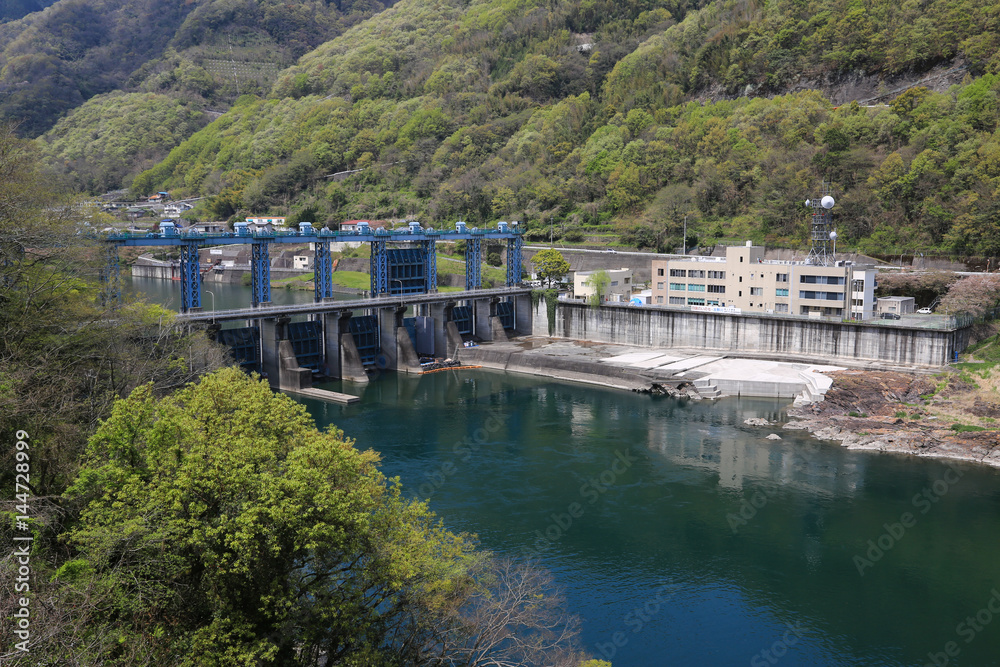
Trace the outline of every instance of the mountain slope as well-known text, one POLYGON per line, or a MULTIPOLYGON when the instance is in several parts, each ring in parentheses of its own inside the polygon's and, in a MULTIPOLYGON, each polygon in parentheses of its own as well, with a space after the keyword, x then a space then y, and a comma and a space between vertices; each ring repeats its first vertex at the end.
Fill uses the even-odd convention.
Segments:
POLYGON ((52 4, 56 0, 0 0, 0 23, 19 19, 31 13, 39 11, 52 4))
POLYGON ((160 94, 115 92, 92 98, 60 120, 41 142, 41 156, 53 173, 75 191, 97 194, 129 184, 136 174, 162 160, 170 150, 207 124, 208 118, 196 105, 186 104, 175 98, 160 94))
POLYGON ((162 189, 212 197, 206 216, 227 217, 252 212, 286 213, 324 223, 351 217, 417 217, 438 224, 459 218, 478 224, 502 218, 527 220, 530 237, 598 238, 666 249, 677 243, 685 216, 694 235, 707 239, 748 239, 794 245, 804 243, 808 216, 800 204, 826 179, 837 193, 841 240, 864 250, 927 250, 986 253, 1000 252, 1000 234, 995 207, 998 186, 998 79, 992 45, 996 9, 979 0, 926 5, 942 28, 925 47, 909 48, 927 27, 909 4, 891 7, 838 0, 762 5, 725 1, 698 6, 658 0, 618 3, 600 0, 404 0, 303 56, 296 65, 278 74, 269 99, 245 96, 228 112, 173 150, 165 160, 134 179, 137 194, 162 189), (802 86, 805 79, 835 81, 840 77, 914 77, 941 63, 967 67, 967 80, 947 90, 912 89, 885 106, 836 106, 816 91, 695 103, 738 90, 778 91, 802 86), (860 55, 861 38, 874 46, 860 55))
POLYGON ((293 63, 296 58, 385 6, 371 0, 344 0, 331 5, 322 0, 191 0, 183 3, 160 0, 60 0, 47 9, 0 26, 0 117, 18 121, 22 135, 36 136, 52 126, 61 115, 95 95, 125 88, 184 95, 213 104, 228 104, 240 94, 266 92, 278 71, 293 63))
POLYGON ((888 76, 925 71, 938 64, 959 58, 974 73, 1000 70, 1000 7, 984 0, 932 0, 928 2, 866 3, 855 0, 778 0, 768 3, 728 0, 712 3, 688 16, 683 22, 655 36, 619 63, 606 82, 607 101, 621 105, 656 105, 682 94, 709 90, 729 94, 773 94, 787 89, 802 81, 818 81, 853 74, 888 76))

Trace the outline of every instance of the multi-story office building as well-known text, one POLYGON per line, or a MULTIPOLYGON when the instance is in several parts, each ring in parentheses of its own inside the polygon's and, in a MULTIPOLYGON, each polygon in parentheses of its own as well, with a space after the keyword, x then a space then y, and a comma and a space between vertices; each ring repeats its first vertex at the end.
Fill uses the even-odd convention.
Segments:
POLYGON ((652 261, 652 305, 723 307, 741 311, 867 319, 873 316, 876 273, 875 268, 839 261, 827 267, 800 262, 764 260, 764 247, 748 245, 744 246, 727 247, 725 257, 690 257, 682 259, 652 261))

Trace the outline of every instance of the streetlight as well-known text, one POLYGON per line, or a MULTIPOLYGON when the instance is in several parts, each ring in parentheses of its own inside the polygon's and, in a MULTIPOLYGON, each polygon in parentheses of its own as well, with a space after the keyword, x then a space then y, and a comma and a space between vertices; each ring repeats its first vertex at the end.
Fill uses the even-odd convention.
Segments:
POLYGON ((390 283, 399 283, 400 285, 400 290, 399 294, 402 295, 403 293, 403 282, 399 279, 392 279, 391 278, 390 283))
POLYGON ((214 292, 210 290, 203 288, 203 292, 204 291, 208 293, 212 296, 212 302, 213 320, 214 322, 215 316, 215 299, 214 292))

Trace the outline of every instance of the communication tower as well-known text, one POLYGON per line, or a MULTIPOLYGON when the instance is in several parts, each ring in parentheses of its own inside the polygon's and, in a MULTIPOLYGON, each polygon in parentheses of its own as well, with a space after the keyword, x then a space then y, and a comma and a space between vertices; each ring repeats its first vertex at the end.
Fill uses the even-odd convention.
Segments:
POLYGON ((810 227, 811 248, 807 260, 808 264, 824 266, 830 265, 834 260, 834 252, 831 247, 835 248, 836 232, 832 230, 832 219, 831 210, 836 203, 830 192, 829 184, 824 181, 819 195, 805 201, 805 205, 812 208, 812 213, 810 227))

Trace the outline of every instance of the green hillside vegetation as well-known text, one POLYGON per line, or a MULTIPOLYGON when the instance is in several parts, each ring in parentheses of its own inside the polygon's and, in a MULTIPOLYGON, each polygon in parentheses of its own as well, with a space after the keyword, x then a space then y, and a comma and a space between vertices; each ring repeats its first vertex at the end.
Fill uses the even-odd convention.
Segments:
POLYGON ((207 123, 207 116, 196 106, 170 96, 148 93, 131 93, 116 92, 92 98, 64 118, 40 140, 43 159, 51 166, 51 170, 76 191, 97 194, 128 184, 136 174, 163 159, 169 151, 207 123))
MULTIPOLYGON (((1000 249, 996 218, 997 40, 1000 11, 982 0, 870 6, 839 0, 771 4, 718 1, 703 5, 672 0, 566 0, 543 3, 533 0, 405 0, 366 19, 358 5, 344 10, 333 32, 355 22, 345 33, 302 55, 295 65, 271 76, 227 79, 206 70, 210 50, 232 45, 249 62, 264 63, 270 38, 282 45, 275 60, 289 60, 317 42, 303 41, 290 18, 280 40, 259 3, 256 29, 228 4, 200 3, 189 15, 162 56, 137 70, 133 84, 201 104, 242 94, 232 108, 131 183, 134 195, 160 190, 210 197, 205 214, 222 219, 267 212, 325 223, 351 218, 418 218, 437 225, 461 218, 480 225, 500 219, 525 219, 533 241, 559 235, 577 243, 589 238, 666 250, 678 245, 685 216, 692 235, 704 242, 740 239, 803 246, 808 215, 801 203, 827 179, 838 199, 837 226, 844 244, 868 252, 946 252, 992 254, 1000 249), (840 81, 910 79, 943 65, 966 67, 966 81, 942 93, 914 87, 887 106, 835 105, 814 90, 770 95, 821 83, 830 90, 840 81)), ((319 11, 313 4, 299 3, 296 17, 319 11)))
POLYGON ((95 95, 121 89, 177 94, 201 103, 226 106, 242 93, 265 93, 279 71, 292 63, 300 56, 343 31, 348 26, 384 8, 384 4, 371 0, 344 0, 330 5, 322 0, 193 0, 181 3, 158 0, 126 0, 122 2, 60 0, 48 8, 0 26, 0 87, 6 94, 0 97, 0 117, 19 122, 21 135, 34 137, 48 129, 64 114, 95 95))
MULTIPOLYGON (((529 239, 548 239, 550 222, 572 240, 613 229, 625 244, 662 249, 677 246, 685 214, 692 233, 703 240, 742 238, 792 246, 804 244, 808 214, 802 203, 827 179, 838 197, 837 222, 842 241, 866 251, 949 251, 990 255, 1000 249, 994 205, 998 82, 994 73, 972 78, 942 94, 914 88, 886 107, 834 106, 817 91, 705 103, 683 101, 688 81, 658 103, 622 77, 650 68, 634 60, 683 28, 720 20, 705 9, 674 24, 685 8, 656 2, 602 7, 570 2, 533 8, 530 2, 423 3, 406 0, 310 53, 279 77, 271 99, 245 99, 133 182, 137 194, 162 189, 216 197, 210 211, 220 218, 256 212, 303 214, 322 223, 352 218, 417 218, 430 221, 521 219, 529 223, 529 239), (613 44, 626 45, 630 53, 603 57, 613 44), (342 181, 326 177, 347 170, 359 170, 342 181), (638 94, 624 97, 617 92, 631 88, 638 94)), ((883 55, 870 61, 887 72, 899 69, 902 57, 883 55)), ((910 60, 910 69, 929 64, 910 60)))
POLYGON ((5 22, 19 19, 33 12, 39 11, 52 4, 54 0, 0 0, 0 22, 5 22))
POLYGON ((606 83, 606 100, 620 108, 635 105, 650 108, 672 103, 679 94, 708 89, 720 89, 731 95, 779 93, 796 83, 833 80, 848 74, 891 75, 918 72, 959 57, 973 73, 1000 70, 1000 16, 996 4, 982 0, 866 3, 855 0, 779 0, 772 2, 726 0, 712 3, 686 17, 685 21, 651 38, 618 64, 606 83))

